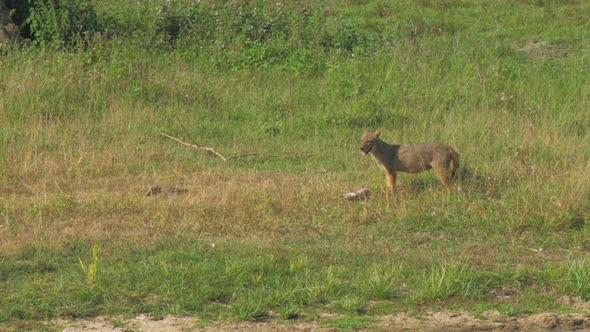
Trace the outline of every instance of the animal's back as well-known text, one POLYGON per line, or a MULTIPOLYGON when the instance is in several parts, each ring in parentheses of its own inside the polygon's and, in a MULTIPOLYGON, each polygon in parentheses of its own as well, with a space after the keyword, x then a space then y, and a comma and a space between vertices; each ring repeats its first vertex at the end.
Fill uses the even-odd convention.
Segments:
POLYGON ((417 143, 415 144, 404 144, 399 146, 398 154, 399 164, 399 171, 413 173, 424 171, 432 168, 432 163, 437 160, 443 160, 448 158, 449 152, 449 147, 441 144, 433 143, 417 143))

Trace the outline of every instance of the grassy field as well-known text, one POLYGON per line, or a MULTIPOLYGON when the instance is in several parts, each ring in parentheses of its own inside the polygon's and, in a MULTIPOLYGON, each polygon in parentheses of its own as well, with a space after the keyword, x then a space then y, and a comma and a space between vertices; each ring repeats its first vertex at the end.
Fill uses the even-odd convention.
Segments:
POLYGON ((325 311, 361 321, 389 313, 447 309, 479 313, 492 308, 509 315, 577 310, 558 301, 564 295, 590 301, 590 22, 590 3, 583 1, 352 1, 309 1, 305 4, 236 1, 217 8, 210 2, 176 2, 176 7, 166 7, 165 2, 94 2, 102 33, 71 46, 33 45, 1 52, 0 67, 0 329, 41 328, 40 321, 101 315, 193 315, 208 321, 227 319, 256 320, 267 318, 315 320, 325 311), (386 202, 384 175, 371 159, 360 156, 359 143, 364 128, 384 128, 383 139, 391 143, 434 141, 452 145, 460 154, 463 169, 452 193, 448 193, 432 173, 399 174, 395 200, 386 202), (212 148, 227 156, 256 153, 226 162, 211 154, 176 143, 160 133, 212 148), (366 186, 374 193, 368 202, 348 202, 340 193, 366 186), (177 29, 157 30, 162 21, 177 29), (158 195, 145 194, 155 186, 162 190, 158 195), (127 25, 138 29, 121 31, 127 25))

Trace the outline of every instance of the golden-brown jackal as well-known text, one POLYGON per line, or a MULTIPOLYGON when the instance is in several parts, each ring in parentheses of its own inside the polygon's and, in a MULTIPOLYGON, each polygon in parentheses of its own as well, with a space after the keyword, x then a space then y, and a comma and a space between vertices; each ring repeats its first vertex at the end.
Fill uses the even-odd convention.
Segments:
POLYGON ((459 166, 459 155, 454 149, 448 146, 434 143, 427 143, 392 145, 388 144, 380 139, 381 129, 374 132, 366 129, 361 139, 361 145, 360 149, 364 157, 370 152, 375 160, 386 173, 388 195, 393 195, 397 172, 401 172, 416 173, 428 170, 433 169, 438 177, 449 191, 452 183, 451 179, 455 177, 459 166))

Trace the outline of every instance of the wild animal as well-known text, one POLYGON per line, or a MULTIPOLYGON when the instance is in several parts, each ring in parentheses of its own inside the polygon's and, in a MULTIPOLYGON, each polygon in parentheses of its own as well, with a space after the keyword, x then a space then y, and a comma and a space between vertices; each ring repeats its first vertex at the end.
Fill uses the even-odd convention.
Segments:
POLYGON ((459 154, 452 148, 446 145, 434 143, 400 144, 402 145, 389 144, 380 139, 381 129, 374 132, 366 129, 361 139, 361 145, 360 149, 364 157, 370 153, 379 166, 385 171, 386 175, 387 191, 388 197, 392 196, 394 191, 397 176, 397 172, 417 173, 433 169, 440 180, 450 192, 452 184, 452 179, 456 178, 457 171, 459 167, 459 154))

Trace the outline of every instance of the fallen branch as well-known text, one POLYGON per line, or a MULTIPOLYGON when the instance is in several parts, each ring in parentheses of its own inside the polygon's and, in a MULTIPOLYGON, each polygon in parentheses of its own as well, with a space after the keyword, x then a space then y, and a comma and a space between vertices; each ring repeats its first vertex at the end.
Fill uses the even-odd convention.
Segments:
MULTIPOLYGON (((253 156, 257 156, 263 158, 278 158, 282 157, 284 159, 289 158, 285 156, 273 155, 266 155, 258 153, 252 152, 254 153, 235 154, 229 157, 227 157, 210 147, 203 146, 186 142, 172 136, 168 135, 164 133, 160 133, 161 135, 173 140, 183 145, 187 146, 208 152, 213 154, 219 157, 225 162, 245 157, 253 156)), ((304 155, 300 155, 295 157, 304 157, 313 156, 317 154, 306 154, 304 155)))
POLYGON ((266 155, 258 153, 244 153, 246 154, 234 155, 228 158, 228 160, 231 160, 245 157, 252 156, 257 156, 263 158, 274 158, 279 156, 273 155, 266 155))
POLYGON ((223 155, 212 148, 210 147, 202 146, 185 142, 177 138, 171 136, 164 133, 160 133, 160 134, 181 144, 187 146, 195 148, 201 150, 209 152, 217 156, 223 160, 224 162, 228 162, 228 158, 223 155))

